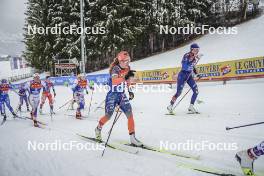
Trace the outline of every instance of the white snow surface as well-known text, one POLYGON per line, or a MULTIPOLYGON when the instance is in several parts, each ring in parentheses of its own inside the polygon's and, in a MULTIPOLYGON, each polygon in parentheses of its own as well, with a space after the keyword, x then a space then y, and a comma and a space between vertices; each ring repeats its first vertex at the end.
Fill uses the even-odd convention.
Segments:
MULTIPOLYGON (((195 43, 199 44, 200 48, 200 52, 204 55, 198 64, 212 63, 214 62, 231 60, 249 58, 249 57, 264 56, 264 43, 263 45, 264 37, 263 33, 264 29, 264 15, 259 17, 243 23, 236 26, 238 33, 233 35, 208 34, 185 45, 176 49, 163 53, 148 57, 142 60, 132 62, 131 67, 135 70, 148 70, 164 68, 168 68, 180 66, 183 55, 188 52, 191 43, 195 43)), ((108 73, 108 69, 100 71, 94 73, 108 73)))
MULTIPOLYGON (((94 136, 94 130, 98 122, 97 121, 104 113, 103 109, 94 112, 95 108, 104 100, 106 93, 94 93, 90 116, 84 120, 77 120, 66 114, 75 114, 75 111, 67 110, 67 106, 59 110, 57 108, 71 98, 71 90, 67 87, 56 87, 57 95, 55 104, 56 114, 53 121, 50 120, 48 104, 43 107, 44 115, 40 115, 38 119, 49 124, 45 129, 34 128, 30 120, 14 119, 8 112, 8 120, 0 129, 0 176, 12 176, 16 175, 25 176, 52 176, 63 175, 68 176, 72 175, 87 176, 93 175, 100 176, 143 175, 147 176, 160 175, 202 176, 209 175, 182 167, 177 167, 177 162, 184 162, 211 167, 242 176, 238 163, 234 158, 236 152, 253 146, 264 140, 263 125, 242 128, 226 132, 225 127, 229 127, 263 121, 263 101, 264 79, 257 79, 253 80, 231 81, 224 85, 220 82, 214 83, 198 83, 200 93, 198 99, 204 102, 195 106, 202 113, 195 115, 186 114, 191 95, 190 93, 176 109, 176 116, 165 116, 167 106, 171 97, 176 92, 174 87, 163 93, 147 93, 142 90, 135 92, 135 98, 131 103, 133 108, 137 137, 146 144, 159 147, 161 141, 175 144, 192 140, 197 143, 204 141, 216 143, 233 143, 237 144, 237 150, 225 151, 206 150, 200 151, 190 150, 179 151, 189 154, 200 155, 200 160, 185 159, 149 151, 140 150, 137 155, 130 154, 107 148, 103 159, 100 151, 75 150, 67 151, 28 151, 28 141, 44 143, 59 141, 64 142, 76 141, 85 144, 86 141, 75 135, 75 133, 80 133, 85 135, 94 136)), ((122 115, 113 130, 110 142, 129 141, 126 116, 122 115)), ((264 173, 264 157, 260 157, 255 163, 255 168, 258 173, 264 173)), ((102 133, 105 141, 113 119, 105 125, 102 133)), ((16 94, 10 93, 12 106, 16 107, 18 103, 18 98, 16 94)), ((87 105, 83 114, 88 115, 88 104, 90 100, 91 93, 85 97, 87 105)), ((25 111, 21 114, 29 116, 25 111)), ((188 91, 186 86, 183 92, 188 91)))

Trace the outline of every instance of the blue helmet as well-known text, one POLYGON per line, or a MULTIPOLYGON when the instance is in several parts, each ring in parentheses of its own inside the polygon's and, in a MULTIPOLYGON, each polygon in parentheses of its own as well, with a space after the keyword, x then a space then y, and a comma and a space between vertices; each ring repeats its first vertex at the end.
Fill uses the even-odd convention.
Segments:
POLYGON ((1 82, 3 84, 8 83, 7 79, 2 79, 1 82))
POLYGON ((200 48, 198 44, 194 43, 192 45, 191 43, 190 49, 199 48, 200 48))

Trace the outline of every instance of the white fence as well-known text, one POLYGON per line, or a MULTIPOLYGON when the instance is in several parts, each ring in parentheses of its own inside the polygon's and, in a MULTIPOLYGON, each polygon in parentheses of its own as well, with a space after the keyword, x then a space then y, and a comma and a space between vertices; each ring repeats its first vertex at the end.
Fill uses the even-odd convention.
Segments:
POLYGON ((31 67, 21 68, 13 69, 12 70, 10 61, 0 61, 0 79, 4 79, 3 78, 7 79, 12 82, 13 81, 15 81, 26 78, 31 77, 33 73, 33 69, 31 67))

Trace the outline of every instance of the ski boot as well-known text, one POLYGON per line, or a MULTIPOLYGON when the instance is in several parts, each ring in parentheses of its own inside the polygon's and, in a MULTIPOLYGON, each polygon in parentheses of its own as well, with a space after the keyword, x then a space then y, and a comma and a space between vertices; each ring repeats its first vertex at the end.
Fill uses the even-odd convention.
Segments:
POLYGON ((130 136, 130 141, 131 145, 138 147, 144 146, 143 145, 142 141, 141 143, 137 138, 136 140, 135 133, 131 133, 130 136))
POLYGON ((188 109, 188 113, 191 114, 199 114, 199 112, 195 109, 193 104, 190 104, 190 105, 188 109))
POLYGON ((244 150, 237 153, 236 156, 235 155, 237 161, 238 161, 245 176, 255 176, 254 171, 253 165, 255 160, 257 159, 254 155, 252 151, 252 149, 247 149, 249 150, 244 150))
POLYGON ((76 119, 80 119, 78 120, 82 119, 81 116, 82 118, 81 112, 77 111, 76 114, 76 119))
POLYGON ((37 121, 35 120, 33 120, 34 126, 35 127, 39 127, 39 125, 37 121))
POLYGON ((7 117, 5 114, 3 114, 4 118, 3 117, 3 121, 6 121, 7 117))
POLYGON ((173 111, 173 105, 169 105, 168 107, 167 105, 167 109, 169 113, 170 114, 174 114, 173 111))
POLYGON ((173 106, 176 100, 176 98, 177 97, 173 96, 170 102, 170 104, 171 105, 167 106, 167 110, 169 111, 169 114, 174 114, 173 111, 173 106))
POLYGON ((97 126, 95 129, 95 134, 96 138, 98 141, 102 141, 101 132, 102 128, 101 128, 97 126))
POLYGON ((14 112, 12 112, 13 117, 14 119, 18 117, 16 113, 14 112))

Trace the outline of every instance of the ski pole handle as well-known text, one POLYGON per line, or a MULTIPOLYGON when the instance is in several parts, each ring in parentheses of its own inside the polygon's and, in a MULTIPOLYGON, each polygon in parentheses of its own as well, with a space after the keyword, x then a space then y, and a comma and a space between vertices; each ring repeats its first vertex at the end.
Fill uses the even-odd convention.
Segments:
POLYGON ((238 128, 248 127, 249 126, 253 126, 261 124, 264 124, 264 122, 258 122, 260 123, 255 123, 244 125, 232 127, 226 127, 227 132, 229 130, 230 130, 238 128))

